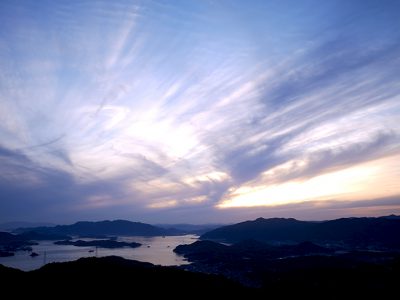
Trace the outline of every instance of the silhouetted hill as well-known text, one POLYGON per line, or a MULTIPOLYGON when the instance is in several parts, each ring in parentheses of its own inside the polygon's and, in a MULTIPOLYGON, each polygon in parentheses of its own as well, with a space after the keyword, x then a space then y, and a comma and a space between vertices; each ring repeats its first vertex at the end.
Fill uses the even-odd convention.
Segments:
POLYGON ((293 242, 306 240, 306 234, 314 224, 293 219, 274 218, 268 219, 259 218, 253 221, 247 221, 240 223, 221 227, 206 233, 199 238, 204 239, 208 239, 225 241, 230 242, 237 242, 242 240, 251 239, 270 242, 280 241, 284 242, 289 241, 293 242))
POLYGON ((173 251, 178 254, 183 255, 187 258, 191 259, 193 261, 211 260, 215 258, 218 261, 219 257, 227 254, 230 252, 230 247, 222 244, 210 241, 197 241, 193 243, 188 245, 180 245, 176 247, 173 251))
POLYGON ((66 239, 70 239, 70 237, 66 235, 56 234, 52 234, 40 233, 32 231, 28 231, 17 235, 6 232, 0 232, 0 245, 4 245, 15 242, 27 241, 36 240, 55 240, 66 239))
POLYGON ((0 232, 0 245, 3 245, 8 244, 15 241, 19 241, 20 240, 18 236, 7 232, 0 232))
POLYGON ((168 230, 148 224, 123 220, 117 220, 113 221, 85 222, 80 222, 70 225, 59 225, 52 227, 21 228, 16 231, 18 232, 34 231, 43 234, 53 234, 87 236, 111 235, 128 236, 152 236, 175 235, 180 233, 176 230, 168 230))
POLYGON ((104 248, 120 248, 125 247, 136 248, 141 246, 141 244, 140 243, 132 242, 129 243, 125 242, 120 242, 110 239, 108 240, 101 240, 85 241, 81 240, 73 241, 68 240, 60 241, 55 242, 54 244, 61 245, 71 245, 79 247, 89 247, 94 246, 104 248))
POLYGON ((184 256, 193 262, 206 262, 216 261, 221 262, 238 263, 244 259, 248 262, 253 261, 263 261, 266 259, 277 259, 287 257, 311 255, 319 254, 320 255, 330 254, 334 252, 330 249, 329 249, 316 245, 310 242, 304 242, 293 245, 272 246, 265 243, 250 239, 251 240, 244 240, 230 246, 224 245, 216 242, 204 240, 195 242, 187 245, 180 245, 175 248, 174 252, 184 256))
POLYGON ((286 244, 310 241, 315 243, 343 245, 348 247, 381 248, 387 248, 400 249, 400 220, 396 218, 346 218, 329 221, 315 222, 300 221, 293 219, 276 218, 270 219, 259 218, 253 221, 248 221, 215 229, 202 235, 200 238, 206 240, 213 240, 231 242, 236 242, 247 239, 253 239, 270 243, 286 244))
POLYGON ((159 297, 177 299, 190 298, 192 293, 205 296, 223 292, 229 295, 237 294, 242 295, 248 291, 239 284, 226 279, 221 276, 209 275, 185 271, 174 267, 163 267, 136 261, 128 260, 116 256, 100 258, 82 258, 76 261, 63 263, 54 263, 48 264, 38 270, 27 272, 21 272, 0 266, 0 276, 2 280, 2 294, 11 291, 15 297, 21 293, 31 293, 40 288, 40 296, 49 295, 53 298, 60 295, 78 298, 85 296, 90 297, 110 297, 110 299, 127 298, 150 298, 159 297), (11 288, 16 285, 24 289, 11 288))
POLYGON ((178 299, 212 297, 250 299, 346 299, 350 298, 361 299, 383 299, 396 297, 400 272, 400 261, 398 257, 372 263, 361 262, 345 257, 319 256, 306 256, 283 259, 256 261, 252 262, 245 258, 238 261, 234 258, 207 265, 194 265, 185 266, 186 270, 175 267, 163 267, 116 257, 94 258, 83 258, 76 261, 64 263, 51 263, 38 270, 26 272, 0 266, 0 277, 3 281, 1 290, 3 297, 16 298, 31 296, 39 292, 41 297, 67 297, 79 298, 83 297, 116 299, 123 298, 147 298, 160 297, 178 299), (257 288, 246 288, 233 281, 213 274, 217 273, 244 283, 253 283, 257 288), (205 273, 187 271, 191 268, 195 270, 202 269, 205 273))
POLYGON ((36 245, 37 243, 32 241, 28 238, 25 237, 27 236, 16 235, 5 232, 0 232, 0 251, 2 251, 1 257, 2 256, 10 256, 8 252, 13 252, 17 250, 31 250, 30 246, 32 245, 36 245))
POLYGON ((11 231, 16 229, 19 228, 26 227, 24 228, 30 227, 30 228, 34 227, 45 226, 55 226, 55 224, 43 222, 8 222, 4 223, 0 223, 0 230, 5 231, 11 231))
POLYGON ((225 251, 230 248, 229 247, 225 245, 218 243, 210 241, 197 241, 193 243, 188 245, 180 245, 175 248, 174 251, 175 252, 179 254, 193 253, 212 252, 221 252, 225 251))
POLYGON ((199 225, 189 224, 157 224, 154 226, 156 226, 171 230, 171 229, 180 231, 183 234, 196 234, 200 235, 205 233, 211 230, 224 226, 223 224, 203 224, 199 225))
POLYGON ((333 250, 323 247, 322 247, 310 242, 302 242, 297 244, 273 246, 259 241, 249 239, 251 240, 244 240, 234 244, 230 247, 230 249, 242 254, 244 253, 246 254, 250 253, 254 254, 258 252, 269 257, 274 257, 297 256, 301 256, 313 254, 326 254, 333 253, 333 250))
POLYGON ((398 252, 370 251, 364 251, 336 252, 309 242, 303 242, 296 245, 289 245, 273 246, 254 240, 246 240, 230 246, 226 246, 210 241, 199 241, 190 245, 180 245, 174 251, 184 255, 192 264, 183 267, 188 270, 204 272, 210 274, 220 274, 247 286, 260 288, 257 290, 261 295, 279 299, 289 297, 320 299, 341 299, 350 297, 365 298, 386 296, 397 289, 397 278, 400 274, 400 258, 398 252))
POLYGON ((15 254, 11 253, 18 250, 26 250, 31 251, 32 249, 30 246, 38 244, 34 241, 43 240, 53 240, 66 239, 70 239, 70 237, 65 235, 56 234, 36 233, 38 232, 28 231, 17 235, 6 232, 0 232, 0 252, 1 250, 0 256, 11 256, 15 254))
POLYGON ((393 215, 383 216, 379 218, 392 219, 400 219, 400 216, 392 214, 393 215))
POLYGON ((9 267, 4 266, 0 264, 0 278, 13 278, 17 276, 20 276, 25 273, 24 272, 20 270, 9 267))
POLYGON ((67 235, 61 234, 41 233, 33 231, 26 231, 28 232, 24 232, 18 235, 18 237, 24 240, 33 240, 37 241, 44 240, 66 240, 71 239, 71 237, 67 235))

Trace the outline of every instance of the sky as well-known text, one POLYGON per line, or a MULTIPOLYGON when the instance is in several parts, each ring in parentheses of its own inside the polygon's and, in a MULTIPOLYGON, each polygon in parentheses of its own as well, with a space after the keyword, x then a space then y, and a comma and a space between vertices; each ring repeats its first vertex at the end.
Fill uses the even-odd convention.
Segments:
POLYGON ((67 223, 83 220, 125 219, 150 223, 230 223, 260 217, 292 217, 305 220, 320 220, 354 216, 376 216, 400 213, 400 2, 383 0, 219 1, 205 0, 157 1, 89 1, 1 0, 0 5, 0 222, 19 221, 39 221, 67 223))

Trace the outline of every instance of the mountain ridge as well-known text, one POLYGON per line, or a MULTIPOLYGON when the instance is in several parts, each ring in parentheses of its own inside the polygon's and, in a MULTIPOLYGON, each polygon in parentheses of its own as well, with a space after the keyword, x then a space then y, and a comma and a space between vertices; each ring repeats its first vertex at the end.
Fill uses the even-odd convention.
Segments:
POLYGON ((400 249, 400 237, 397 232, 400 232, 400 219, 393 216, 387 217, 342 218, 333 220, 317 222, 309 221, 301 221, 291 218, 272 218, 268 219, 260 218, 218 228, 201 235, 199 239, 206 240, 212 240, 230 242, 237 242, 247 239, 252 239, 270 243, 296 243, 305 241, 309 241, 317 243, 334 243, 346 245, 354 247, 379 247, 400 249))
POLYGON ((180 231, 173 229, 166 229, 148 224, 139 222, 135 222, 124 220, 106 220, 97 222, 85 221, 80 221, 70 225, 58 225, 51 227, 18 228, 15 232, 20 233, 32 231, 42 234, 59 234, 68 235, 91 236, 105 235, 136 236, 134 235, 143 236, 153 236, 176 235, 180 234, 180 231))

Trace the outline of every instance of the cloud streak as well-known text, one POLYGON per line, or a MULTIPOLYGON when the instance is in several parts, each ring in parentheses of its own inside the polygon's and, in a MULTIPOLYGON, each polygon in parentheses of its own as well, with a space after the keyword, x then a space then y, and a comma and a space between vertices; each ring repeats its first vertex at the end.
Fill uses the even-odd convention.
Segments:
MULTIPOLYGON (((288 9, 285 5, 260 3, 242 4, 183 3, 179 5, 118 1, 112 4, 99 2, 43 5, 35 2, 19 4, 5 1, 0 4, 0 164, 1 220, 28 219, 26 211, 34 211, 32 219, 73 221, 77 218, 136 218, 150 222, 174 220, 190 221, 193 215, 207 215, 215 222, 218 215, 227 219, 230 211, 233 220, 238 213, 225 207, 244 191, 248 195, 280 185, 284 187, 295 182, 308 182, 330 174, 366 166, 390 179, 390 191, 383 189, 373 196, 377 199, 399 195, 400 170, 385 163, 400 154, 400 90, 399 31, 386 29, 400 26, 394 13, 397 4, 388 1, 379 6, 357 3, 322 6, 316 2, 310 15, 308 5, 299 3, 288 9), (282 24, 276 15, 285 15, 289 19, 282 24)), ((312 206, 318 219, 330 216, 328 207, 348 200, 339 189, 317 195, 325 206, 312 206)), ((273 211, 280 212, 301 207, 307 202, 318 203, 318 199, 295 198, 288 193, 273 211)), ((352 194, 351 201, 364 203, 370 187, 366 185, 352 194)), ((271 199, 257 199, 257 210, 265 206, 271 208, 271 199)), ((364 180, 375 187, 383 178, 368 177, 364 180)), ((245 199, 241 206, 252 206, 254 198, 245 199)))

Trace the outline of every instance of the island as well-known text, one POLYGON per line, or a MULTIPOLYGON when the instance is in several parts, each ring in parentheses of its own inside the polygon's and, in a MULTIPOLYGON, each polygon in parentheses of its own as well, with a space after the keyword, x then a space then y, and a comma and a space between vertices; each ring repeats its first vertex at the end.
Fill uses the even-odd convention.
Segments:
POLYGON ((0 257, 11 256, 13 252, 20 251, 32 251, 31 245, 37 245, 38 243, 33 241, 29 239, 24 236, 19 235, 15 235, 7 232, 0 232, 0 257))
POLYGON ((89 247, 93 246, 103 248, 110 248, 110 249, 126 247, 135 248, 139 247, 142 245, 139 243, 133 242, 127 243, 129 242, 119 242, 112 239, 107 239, 109 240, 98 240, 86 241, 80 240, 74 241, 68 240, 58 241, 54 242, 54 244, 59 245, 71 245, 79 247, 89 247))
POLYGON ((322 246, 333 247, 331 246, 342 247, 351 250, 373 250, 377 251, 400 250, 400 220, 394 216, 377 217, 344 218, 326 221, 315 222, 309 221, 302 221, 291 218, 273 218, 267 219, 261 218, 221 227, 210 231, 200 236, 200 240, 211 240, 219 242, 236 243, 245 240, 251 239, 267 243, 271 245, 296 244, 306 241, 322 246))
POLYGON ((128 220, 114 220, 112 221, 107 220, 95 222, 82 221, 69 225, 60 225, 48 227, 19 228, 14 231, 17 233, 21 233, 33 231, 39 234, 52 235, 66 235, 68 236, 72 235, 81 237, 86 236, 94 237, 99 236, 168 236, 179 235, 183 233, 182 231, 171 228, 167 229, 144 223, 127 221, 128 220))

